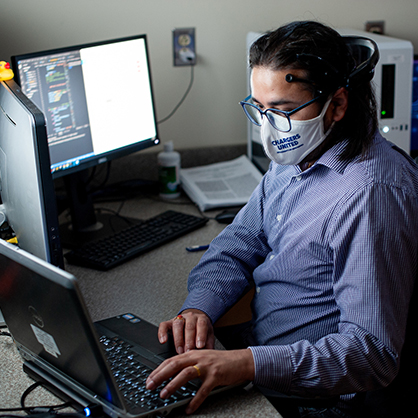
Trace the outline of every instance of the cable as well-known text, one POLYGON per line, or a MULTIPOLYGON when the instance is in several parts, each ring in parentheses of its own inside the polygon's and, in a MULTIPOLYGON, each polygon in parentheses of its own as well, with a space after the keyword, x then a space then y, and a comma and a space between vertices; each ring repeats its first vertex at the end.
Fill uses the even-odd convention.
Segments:
POLYGON ((20 409, 26 411, 30 414, 42 413, 49 412, 65 408, 71 406, 70 402, 63 403, 63 404, 47 406, 29 407, 25 407, 25 401, 28 395, 34 391, 37 387, 42 386, 47 387, 47 384, 40 381, 34 383, 25 390, 21 397, 20 401, 21 407, 20 409))
MULTIPOLYGON (((28 395, 40 386, 48 389, 49 384, 46 382, 37 381, 27 388, 22 395, 20 401, 21 407, 17 408, 0 408, 0 412, 24 412, 36 418, 52 418, 56 417, 65 418, 75 418, 98 417, 103 417, 103 411, 101 406, 97 404, 90 404, 82 410, 74 412, 57 412, 61 409, 72 407, 74 410, 74 406, 72 402, 67 402, 56 405, 39 406, 29 407, 25 406, 25 401, 28 395)), ((0 418, 22 418, 22 415, 4 414, 0 414, 0 418)), ((1 335, 7 335, 8 333, 2 331, 1 335)))
POLYGON ((25 405, 25 400, 30 393, 38 387, 42 385, 42 383, 38 381, 39 382, 36 382, 27 388, 24 392, 21 397, 20 404, 21 402, 21 406, 24 410, 26 408, 25 405))
POLYGON ((190 91, 193 84, 194 78, 194 67, 192 64, 191 69, 191 76, 188 88, 187 87, 186 91, 183 96, 179 102, 174 108, 169 115, 157 122, 157 124, 161 124, 170 119, 182 104, 186 98, 190 91))

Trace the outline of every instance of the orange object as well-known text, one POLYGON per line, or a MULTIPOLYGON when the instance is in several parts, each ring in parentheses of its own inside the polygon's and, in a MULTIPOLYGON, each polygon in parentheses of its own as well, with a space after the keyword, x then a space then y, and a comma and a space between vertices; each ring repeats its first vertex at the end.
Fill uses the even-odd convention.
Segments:
POLYGON ((4 81, 8 80, 13 79, 14 75, 14 74, 11 68, 10 69, 10 64, 4 61, 0 61, 0 81, 4 81))

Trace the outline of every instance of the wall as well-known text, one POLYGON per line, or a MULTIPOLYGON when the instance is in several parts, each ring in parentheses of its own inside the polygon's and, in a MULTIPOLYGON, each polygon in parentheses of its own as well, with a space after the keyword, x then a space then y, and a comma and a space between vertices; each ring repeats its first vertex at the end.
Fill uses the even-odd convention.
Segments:
MULTIPOLYGON (((416 21, 418 14, 418 0, 403 0, 396 2, 389 0, 295 0, 116 0, 0 0, 0 59, 9 60, 11 55, 144 33, 148 35, 158 118, 162 119, 172 110, 187 88, 190 78, 190 67, 172 67, 172 29, 192 26, 196 28, 196 40, 198 57, 193 88, 183 105, 171 119, 160 125, 160 136, 163 142, 173 139, 177 149, 232 144, 243 144, 246 140, 246 120, 238 103, 246 95, 246 61, 245 38, 247 32, 273 29, 292 20, 315 19, 335 27, 348 27, 363 30, 366 20, 386 20, 386 35, 410 40, 418 51, 418 33, 416 21)), ((123 80, 118 79, 117 63, 110 60, 104 71, 109 72, 109 82, 119 82, 124 88, 123 80)))

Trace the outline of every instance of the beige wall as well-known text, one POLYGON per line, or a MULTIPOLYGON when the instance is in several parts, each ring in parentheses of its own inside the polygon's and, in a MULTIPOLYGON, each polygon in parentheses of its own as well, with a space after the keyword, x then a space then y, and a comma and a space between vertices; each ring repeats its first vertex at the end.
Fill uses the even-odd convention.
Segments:
MULTIPOLYGON (((190 74, 190 67, 172 67, 172 28, 192 26, 196 28, 198 63, 195 69, 195 83, 189 96, 183 105, 171 119, 160 126, 160 135, 163 143, 172 139, 177 149, 213 145, 245 143, 246 139, 246 120, 237 102, 246 96, 246 61, 245 38, 247 32, 269 30, 292 20, 315 19, 337 28, 348 27, 363 30, 366 20, 386 20, 386 35, 410 40, 418 51, 418 0, 412 0, 177 0, 0 0, 0 59, 9 60, 11 55, 144 33, 148 34, 157 112, 160 119, 166 116, 180 99, 188 85, 190 74)), ((109 65, 102 70, 109 72, 109 82, 117 82, 124 86, 123 81, 118 79, 117 64, 109 60, 109 65)))

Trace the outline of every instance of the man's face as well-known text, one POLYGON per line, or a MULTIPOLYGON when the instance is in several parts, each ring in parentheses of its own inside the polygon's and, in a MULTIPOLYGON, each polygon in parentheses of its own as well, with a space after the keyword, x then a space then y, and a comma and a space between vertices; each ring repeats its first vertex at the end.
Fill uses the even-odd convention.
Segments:
MULTIPOLYGON (((264 67, 255 67, 252 71, 251 83, 253 103, 263 110, 270 108, 286 111, 290 111, 313 99, 312 93, 301 82, 287 82, 284 77, 289 73, 298 78, 307 78, 303 70, 274 70, 264 67)), ((315 102, 297 112, 290 118, 296 120, 308 120, 317 117, 323 109, 319 103, 315 102)), ((324 120, 324 126, 326 132, 332 122, 332 102, 326 113, 324 120)))

